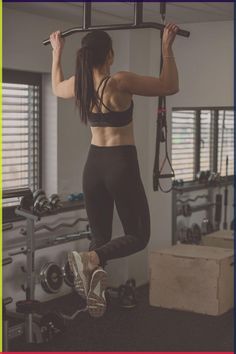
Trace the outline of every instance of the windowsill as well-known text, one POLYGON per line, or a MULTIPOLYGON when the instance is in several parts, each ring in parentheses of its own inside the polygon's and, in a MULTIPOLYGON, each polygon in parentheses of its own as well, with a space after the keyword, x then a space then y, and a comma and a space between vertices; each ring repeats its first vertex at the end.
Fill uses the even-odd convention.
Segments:
POLYGON ((234 183, 234 177, 233 175, 227 177, 227 181, 226 182, 226 177, 222 177, 221 181, 222 182, 213 184, 205 183, 200 183, 197 181, 190 181, 184 182, 184 185, 182 186, 178 186, 174 187, 174 190, 180 192, 185 192, 197 190, 206 189, 212 188, 223 187, 227 185, 233 185, 234 183))
MULTIPOLYGON (((83 201, 62 201, 62 205, 63 205, 60 209, 56 210, 54 210, 51 212, 47 212, 40 215, 40 217, 55 215, 61 213, 69 212, 75 210, 84 209, 85 205, 83 201)), ((16 207, 5 207, 7 208, 3 208, 3 224, 6 223, 10 223, 19 221, 26 220, 25 217, 20 216, 15 214, 15 211, 16 207)))

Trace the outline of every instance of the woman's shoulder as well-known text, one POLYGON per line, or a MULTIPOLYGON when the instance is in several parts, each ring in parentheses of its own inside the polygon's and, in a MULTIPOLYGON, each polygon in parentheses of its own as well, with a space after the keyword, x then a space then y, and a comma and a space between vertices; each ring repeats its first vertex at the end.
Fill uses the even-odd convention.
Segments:
POLYGON ((111 79, 110 81, 114 88, 118 89, 119 90, 123 90, 124 82, 129 78, 132 73, 127 71, 119 71, 111 75, 111 79))

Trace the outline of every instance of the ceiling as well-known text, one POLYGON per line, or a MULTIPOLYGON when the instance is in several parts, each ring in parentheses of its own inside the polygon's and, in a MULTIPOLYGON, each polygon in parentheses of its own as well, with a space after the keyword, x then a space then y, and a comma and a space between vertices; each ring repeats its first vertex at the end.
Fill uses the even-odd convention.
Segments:
MULTIPOLYGON (((225 21, 234 19, 234 6, 233 2, 167 2, 167 21, 177 23, 195 23, 217 21, 225 21)), ((32 13, 51 18, 55 18, 59 20, 80 26, 82 24, 83 4, 80 2, 16 2, 10 3, 3 3, 3 8, 12 8, 21 11, 32 13)), ((92 5, 92 24, 97 25, 107 24, 128 23, 133 22, 133 15, 134 7, 132 2, 94 2, 92 5)), ((160 22, 160 15, 159 2, 144 2, 144 12, 143 19, 147 22, 160 22)))

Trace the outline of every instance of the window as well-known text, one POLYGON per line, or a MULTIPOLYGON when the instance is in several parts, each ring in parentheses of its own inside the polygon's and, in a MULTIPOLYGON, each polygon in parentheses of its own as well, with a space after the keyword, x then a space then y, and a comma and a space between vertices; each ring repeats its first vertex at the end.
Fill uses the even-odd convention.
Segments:
POLYGON ((6 212, 15 214, 13 209, 19 204, 19 197, 23 196, 25 191, 30 188, 33 191, 41 187, 41 74, 27 72, 8 70, 3 70, 2 99, 2 178, 3 198, 2 205, 6 212))
POLYGON ((218 171, 221 172, 221 175, 224 176, 226 175, 226 157, 228 156, 229 163, 228 166, 228 175, 234 175, 234 111, 230 110, 219 110, 218 133, 218 171))
POLYGON ((219 172, 221 176, 226 176, 226 159, 228 155, 228 175, 231 176, 234 174, 234 112, 232 108, 190 108, 186 109, 174 108, 172 112, 172 165, 175 171, 175 178, 187 181, 194 181, 197 171, 204 171, 209 170, 213 172, 219 172))

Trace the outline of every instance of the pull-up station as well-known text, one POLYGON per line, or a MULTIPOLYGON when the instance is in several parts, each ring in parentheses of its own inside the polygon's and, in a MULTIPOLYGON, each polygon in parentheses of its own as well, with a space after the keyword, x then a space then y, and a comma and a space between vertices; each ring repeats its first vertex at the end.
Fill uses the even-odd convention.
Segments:
MULTIPOLYGON (((160 13, 162 21, 162 24, 154 22, 143 22, 143 2, 134 2, 134 19, 133 23, 127 24, 106 25, 92 26, 91 22, 92 4, 91 2, 83 2, 83 23, 82 27, 71 28, 61 33, 61 37, 66 37, 76 33, 86 32, 100 29, 101 30, 123 30, 138 29, 151 28, 160 30, 161 37, 160 60, 160 74, 161 72, 163 63, 162 50, 162 37, 165 26, 166 10, 166 2, 160 2, 160 13)), ((159 97, 158 100, 157 121, 156 144, 153 173, 153 190, 158 192, 159 188, 162 192, 169 193, 172 189, 172 184, 169 189, 165 190, 163 188, 160 184, 160 180, 175 178, 175 173, 171 164, 168 153, 167 138, 167 130, 166 107, 166 97, 159 97), (163 142, 164 144, 165 156, 161 164, 160 162, 160 149, 163 142), (164 165, 169 164, 171 173, 164 173, 164 165)), ((176 34, 185 37, 189 37, 190 32, 182 29, 179 29, 176 34)), ((50 44, 50 38, 43 41, 44 46, 50 44)))
MULTIPOLYGON (((157 29, 163 31, 165 26, 166 25, 154 22, 143 22, 143 2, 138 2, 134 3, 134 19, 133 23, 127 24, 105 25, 92 26, 91 20, 92 8, 92 2, 83 2, 83 23, 82 27, 77 27, 66 30, 61 33, 61 37, 67 37, 76 33, 86 32, 99 29, 102 30, 122 30, 139 29, 150 28, 157 29)), ((185 30, 179 29, 177 35, 185 37, 189 37, 190 32, 185 30)), ((50 44, 50 40, 49 38, 45 40, 44 39, 43 44, 46 45, 50 44)))

